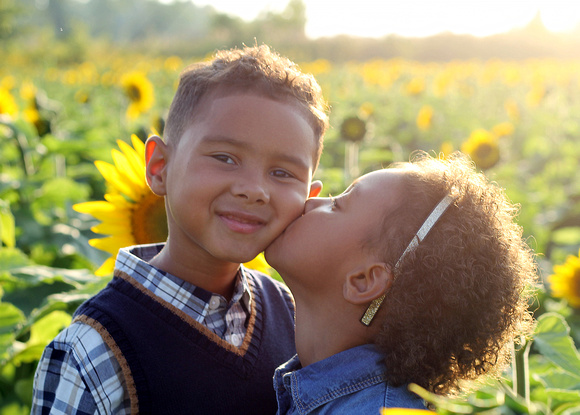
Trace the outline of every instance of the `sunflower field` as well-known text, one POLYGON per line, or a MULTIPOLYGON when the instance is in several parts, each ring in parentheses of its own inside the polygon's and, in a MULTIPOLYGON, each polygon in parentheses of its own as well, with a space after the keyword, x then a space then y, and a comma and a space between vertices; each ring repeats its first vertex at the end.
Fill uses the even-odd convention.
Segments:
MULTIPOLYGON (((331 107, 331 127, 326 136, 324 151, 316 177, 324 182, 324 193, 341 193, 352 178, 395 161, 406 161, 416 149, 443 156, 456 150, 468 153, 478 167, 504 188, 512 201, 521 204, 519 219, 530 245, 536 252, 542 283, 530 308, 537 320, 534 336, 515 348, 513 365, 503 378, 478 385, 470 394, 446 400, 417 389, 442 414, 465 414, 479 412, 499 414, 580 414, 580 182, 577 178, 580 156, 580 61, 541 60, 513 61, 459 61, 431 63, 394 59, 336 64, 326 60, 299 62, 302 69, 316 76, 331 107)), ((120 246, 163 240, 166 234, 164 203, 150 192, 144 181, 143 141, 153 132, 162 133, 166 113, 177 85, 178 74, 186 65, 206 57, 186 59, 175 56, 153 57, 106 52, 97 59, 65 64, 34 59, 23 54, 4 57, 0 77, 0 414, 24 414, 30 411, 34 370, 45 345, 71 321, 71 315, 79 304, 105 286, 111 277, 112 259, 120 246), (141 227, 143 217, 155 218, 141 227)), ((260 257, 249 266, 268 267, 260 257)))

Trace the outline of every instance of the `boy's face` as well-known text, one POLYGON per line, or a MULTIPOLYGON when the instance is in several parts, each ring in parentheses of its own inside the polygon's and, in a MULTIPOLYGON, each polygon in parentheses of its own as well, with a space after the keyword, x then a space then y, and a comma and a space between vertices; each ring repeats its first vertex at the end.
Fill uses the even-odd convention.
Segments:
POLYGON ((293 222, 265 251, 267 261, 281 274, 294 292, 301 287, 313 294, 321 294, 327 289, 338 289, 328 281, 345 281, 341 278, 358 267, 373 248, 367 243, 375 240, 381 230, 382 219, 396 204, 402 193, 400 181, 404 171, 399 169, 386 169, 373 172, 363 176, 357 180, 343 193, 335 198, 312 198, 306 202, 304 214, 293 222))
MULTIPOLYGON (((314 166, 315 139, 313 130, 297 106, 246 93, 230 95, 211 95, 204 98, 190 126, 175 144, 159 142, 155 151, 162 152, 164 158, 158 168, 148 166, 148 175, 157 179, 148 178, 153 191, 166 197, 170 245, 184 256, 199 261, 205 259, 239 263, 249 261, 266 248, 304 209, 304 202, 309 195, 314 166)), ((316 196, 320 190, 318 182, 314 187, 316 196)))

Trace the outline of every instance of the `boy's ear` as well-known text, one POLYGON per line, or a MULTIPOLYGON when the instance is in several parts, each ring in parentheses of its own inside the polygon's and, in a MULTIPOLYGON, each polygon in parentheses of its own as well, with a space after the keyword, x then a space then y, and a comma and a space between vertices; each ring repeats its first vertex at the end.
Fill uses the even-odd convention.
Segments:
POLYGON ((388 291, 393 281, 393 272, 388 264, 380 262, 375 262, 360 268, 347 275, 343 290, 343 294, 346 300, 353 304, 367 304, 384 294, 388 291))
POLYGON ((153 135, 148 138, 145 144, 146 177, 149 186, 153 192, 159 196, 165 195, 165 177, 167 162, 167 146, 159 136, 153 135))
POLYGON ((314 197, 318 197, 322 189, 323 185, 321 181, 317 180, 311 183, 309 195, 308 197, 310 198, 314 197))

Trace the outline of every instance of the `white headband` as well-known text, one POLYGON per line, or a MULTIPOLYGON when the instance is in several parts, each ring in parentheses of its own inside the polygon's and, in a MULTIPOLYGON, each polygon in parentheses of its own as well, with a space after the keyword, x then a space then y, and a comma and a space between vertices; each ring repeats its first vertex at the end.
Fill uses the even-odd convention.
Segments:
MULTIPOLYGON (((449 194, 444 197, 428 216, 420 228, 411 240, 409 244, 397 261, 395 265, 396 270, 406 255, 416 249, 420 242, 424 240, 427 235, 443 214, 453 202, 457 199, 458 195, 449 195, 449 194)), ((373 300, 369 306, 360 321, 366 326, 369 326, 376 313, 384 300, 386 294, 384 294, 373 300)))

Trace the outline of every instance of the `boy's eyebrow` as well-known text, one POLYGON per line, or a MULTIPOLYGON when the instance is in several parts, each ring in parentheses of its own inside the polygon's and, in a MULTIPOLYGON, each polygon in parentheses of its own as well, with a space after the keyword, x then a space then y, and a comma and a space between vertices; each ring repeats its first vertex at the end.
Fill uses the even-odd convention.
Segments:
MULTIPOLYGON (((228 144, 237 147, 249 150, 253 150, 252 146, 246 142, 228 136, 218 135, 203 136, 200 141, 203 143, 214 144, 228 144)), ((310 165, 299 157, 281 151, 275 154, 276 158, 290 163, 296 165, 301 168, 310 169, 311 167, 310 165)))

